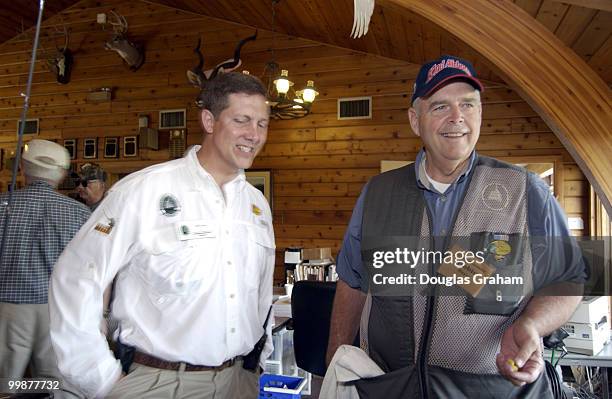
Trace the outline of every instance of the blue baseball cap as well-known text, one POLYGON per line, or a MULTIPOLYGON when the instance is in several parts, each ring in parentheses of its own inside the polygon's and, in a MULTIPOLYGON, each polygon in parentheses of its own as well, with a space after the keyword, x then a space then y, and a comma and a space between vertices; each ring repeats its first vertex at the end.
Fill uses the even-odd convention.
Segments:
POLYGON ((412 104, 417 98, 428 96, 443 86, 447 82, 451 80, 462 80, 470 84, 476 89, 482 92, 484 90, 483 86, 476 76, 476 73, 471 63, 460 58, 448 55, 444 55, 439 58, 423 65, 418 74, 414 86, 414 90, 411 102, 412 104))

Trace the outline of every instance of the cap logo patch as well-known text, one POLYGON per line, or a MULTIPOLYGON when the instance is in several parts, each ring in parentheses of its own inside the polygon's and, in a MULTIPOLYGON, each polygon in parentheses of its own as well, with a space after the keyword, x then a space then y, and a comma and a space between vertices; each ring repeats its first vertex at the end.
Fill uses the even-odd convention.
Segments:
POLYGON ((428 70, 426 82, 427 83, 435 76, 444 69, 449 68, 458 69, 464 71, 467 75, 472 76, 467 66, 457 60, 451 59, 445 59, 438 63, 435 64, 428 70))

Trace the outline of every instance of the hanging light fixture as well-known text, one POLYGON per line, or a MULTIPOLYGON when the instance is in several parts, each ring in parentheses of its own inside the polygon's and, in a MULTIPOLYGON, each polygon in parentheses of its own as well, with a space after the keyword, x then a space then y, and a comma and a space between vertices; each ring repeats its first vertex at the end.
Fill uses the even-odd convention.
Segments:
POLYGON ((266 63, 264 68, 263 79, 267 86, 267 94, 268 102, 271 107, 271 116, 275 119, 280 119, 284 120, 301 118, 306 116, 310 113, 310 109, 318 93, 314 85, 314 81, 308 80, 304 89, 295 92, 293 88, 294 84, 289 78, 289 70, 281 69, 279 65, 275 60, 274 53, 276 42, 275 7, 280 0, 272 0, 273 47, 271 48, 272 60, 266 63))

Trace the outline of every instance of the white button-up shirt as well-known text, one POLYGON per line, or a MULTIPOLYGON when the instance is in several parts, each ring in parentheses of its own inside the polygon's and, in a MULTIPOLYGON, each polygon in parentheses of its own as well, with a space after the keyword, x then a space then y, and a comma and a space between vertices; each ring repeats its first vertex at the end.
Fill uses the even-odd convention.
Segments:
MULTIPOLYGON (((243 172, 221 188, 200 165, 196 156, 197 145, 184 158, 153 166, 128 176, 113 186, 103 202, 63 252, 54 268, 49 295, 52 340, 61 372, 89 396, 104 396, 121 375, 120 363, 114 358, 99 327, 102 316, 102 293, 117 275, 112 314, 120 322, 120 342, 136 347, 140 351, 168 361, 180 361, 198 365, 216 366, 233 357, 249 353, 263 333, 263 325, 271 303, 275 248, 270 208, 263 195, 246 181, 243 172)), ((272 351, 270 323, 268 323, 268 341, 260 359, 265 359, 272 351)))

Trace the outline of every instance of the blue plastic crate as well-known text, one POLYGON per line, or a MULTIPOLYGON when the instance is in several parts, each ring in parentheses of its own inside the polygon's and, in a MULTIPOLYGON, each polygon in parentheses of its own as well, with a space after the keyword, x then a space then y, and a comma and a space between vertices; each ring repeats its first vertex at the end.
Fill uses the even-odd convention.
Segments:
POLYGON ((297 377, 280 375, 264 374, 260 376, 259 385, 259 399, 297 399, 301 398, 301 392, 307 381, 305 377, 297 377))

